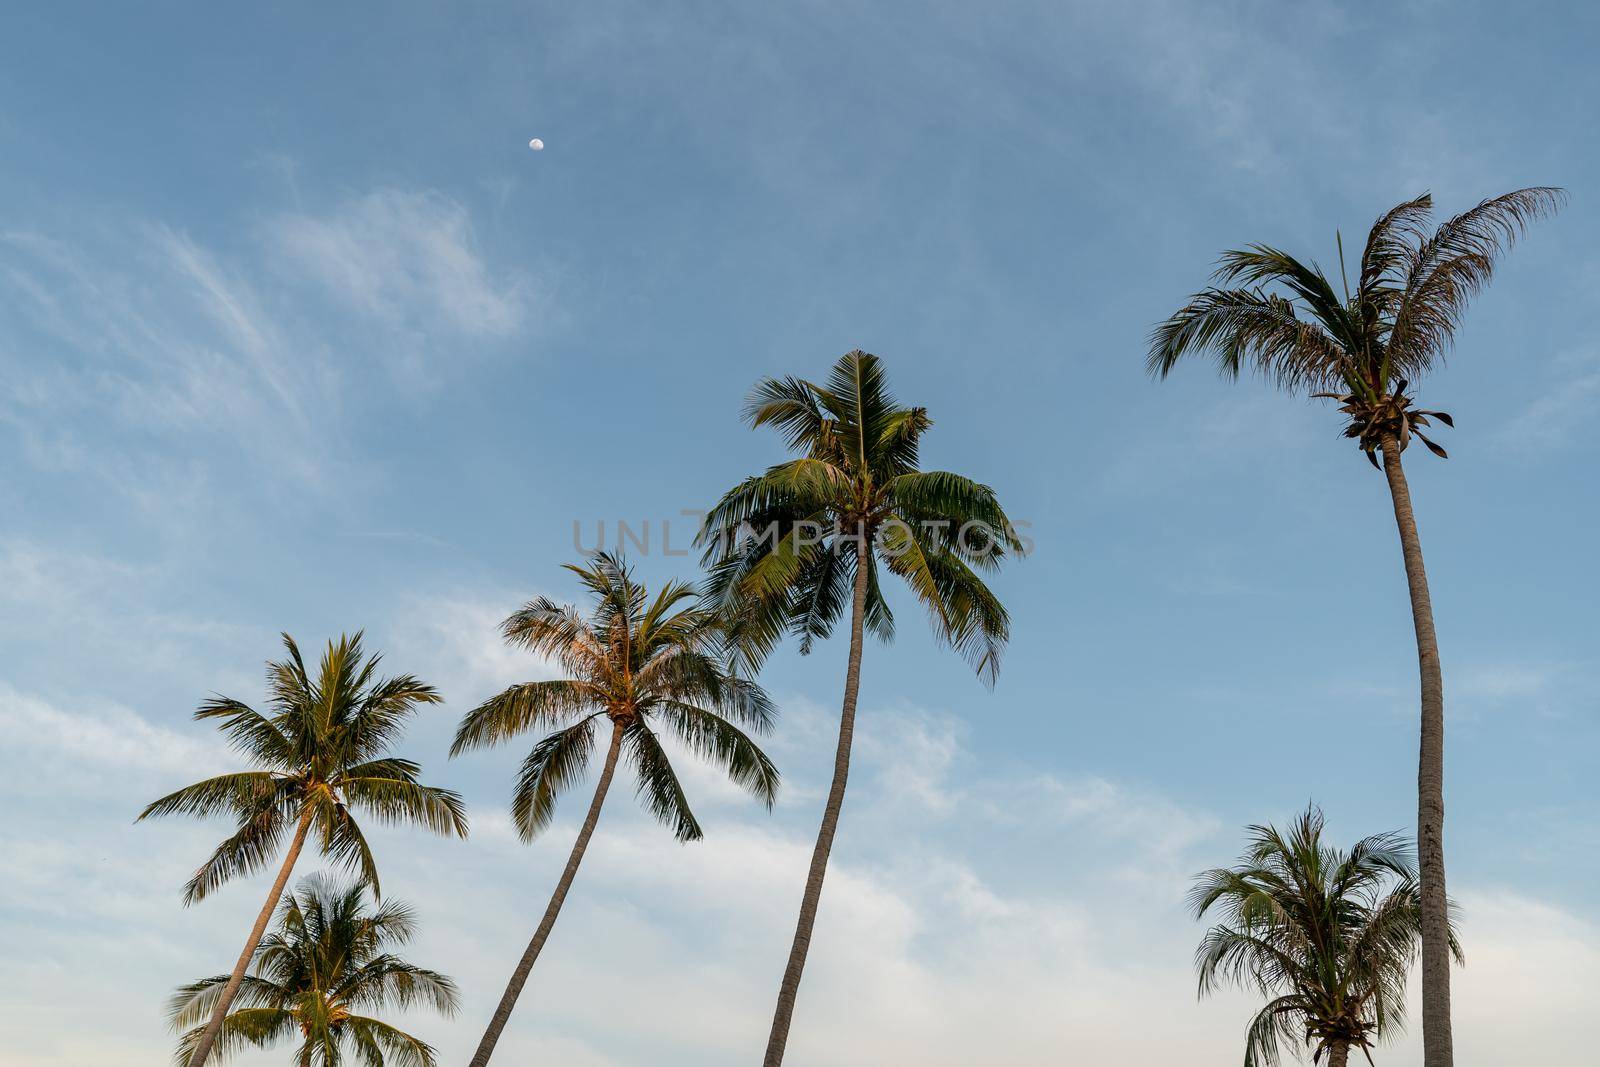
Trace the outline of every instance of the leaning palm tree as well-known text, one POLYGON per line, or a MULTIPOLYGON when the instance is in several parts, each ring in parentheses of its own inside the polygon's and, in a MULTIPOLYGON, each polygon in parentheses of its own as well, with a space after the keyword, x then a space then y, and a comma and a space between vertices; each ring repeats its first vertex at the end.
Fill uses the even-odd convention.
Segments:
POLYGON ((194 718, 214 721, 254 769, 221 775, 190 785, 148 805, 138 819, 178 814, 202 817, 224 814, 237 819, 237 831, 221 843, 186 885, 185 904, 198 902, 227 881, 265 867, 289 837, 278 874, 230 976, 211 1002, 211 1018, 194 1044, 189 1067, 201 1067, 212 1050, 264 932, 308 837, 315 831, 320 852, 354 870, 377 893, 380 886, 375 860, 354 813, 363 812, 385 823, 416 822, 435 832, 466 836, 467 824, 461 799, 454 792, 418 783, 419 764, 387 754, 417 706, 440 700, 434 689, 410 675, 377 678, 380 656, 366 657, 360 633, 328 644, 315 679, 309 676, 296 643, 284 633, 288 659, 268 664, 269 712, 258 712, 240 701, 218 695, 200 706, 194 718))
POLYGON ((505 621, 501 630, 509 643, 554 660, 569 678, 515 684, 468 713, 459 726, 451 755, 503 742, 533 729, 554 730, 533 746, 516 779, 510 812, 523 841, 530 841, 551 824, 558 795, 582 776, 593 752, 596 732, 602 720, 611 725, 608 747, 589 809, 545 912, 512 975, 471 1062, 472 1067, 487 1064, 564 903, 593 834, 618 763, 625 751, 637 777, 637 795, 649 812, 685 842, 701 839, 702 831, 656 731, 664 730, 695 754, 723 768, 732 780, 771 807, 779 785, 778 771, 746 732, 768 733, 776 713, 765 692, 754 683, 730 673, 723 659, 720 619, 695 604, 692 586, 669 582, 652 599, 620 558, 604 552, 594 555, 587 566, 567 565, 595 600, 590 616, 540 596, 505 621))
POLYGON ((1186 353, 1209 351, 1230 379, 1249 366, 1287 390, 1336 399, 1349 421, 1345 433, 1387 476, 1407 576, 1419 662, 1421 707, 1417 835, 1423 914, 1422 988, 1425 1067, 1451 1067, 1448 925, 1443 840, 1443 683, 1429 589, 1402 454, 1414 436, 1442 459, 1447 453, 1422 431, 1434 421, 1454 426, 1448 414, 1416 408, 1407 388, 1443 359, 1470 299, 1490 282, 1499 257, 1533 220, 1556 211, 1566 196, 1560 189, 1537 186, 1490 199, 1430 230, 1432 202, 1427 194, 1399 205, 1376 220, 1360 259, 1354 291, 1344 278, 1341 297, 1318 267, 1265 244, 1224 253, 1214 282, 1153 331, 1148 368, 1163 378, 1186 353))
POLYGON ((932 423, 925 409, 899 406, 890 396, 878 357, 856 350, 837 360, 824 385, 793 378, 763 380, 748 397, 744 417, 754 427, 773 425, 800 456, 747 479, 726 493, 710 512, 700 536, 711 571, 706 588, 732 626, 737 652, 752 668, 787 634, 798 638, 802 654, 828 635, 849 605, 851 636, 833 778, 806 881, 798 922, 780 989, 764 1062, 767 1067, 781 1064, 847 785, 865 630, 889 641, 894 621, 881 590, 878 564, 905 581, 929 611, 938 636, 968 658, 985 681, 992 684, 1009 630, 1008 614, 976 572, 995 569, 1010 551, 1022 552, 1023 544, 990 488, 953 473, 918 470, 919 441, 932 423))
MULTIPOLYGON (((299 1065, 333 1067, 348 1053, 371 1067, 435 1067, 435 1050, 418 1038, 363 1012, 425 1004, 453 1016, 458 1006, 457 990, 451 978, 410 964, 392 952, 411 939, 416 925, 410 908, 391 900, 371 911, 366 908, 366 886, 360 881, 341 886, 319 874, 304 878, 297 893, 284 894, 275 931, 265 936, 253 952, 253 965, 224 1021, 216 1046, 219 1058, 249 1046, 268 1049, 298 1035, 301 1042, 293 1061, 299 1065)), ((179 988, 170 1001, 170 1024, 182 1034, 176 1063, 189 1063, 230 977, 219 974, 179 988)))
MULTIPOLYGON (((1351 1048, 1363 1050, 1370 1062, 1373 1044, 1397 1032, 1403 1022, 1405 984, 1421 932, 1421 901, 1411 852, 1400 835, 1391 832, 1364 838, 1345 853, 1322 842, 1323 814, 1313 806, 1295 820, 1286 834, 1271 826, 1249 826, 1249 844, 1237 867, 1209 870, 1197 878, 1190 897, 1197 919, 1217 909, 1222 921, 1208 929, 1195 956, 1201 996, 1229 984, 1270 998, 1247 1028, 1244 1067, 1273 1067, 1283 1046, 1301 1043, 1313 1052, 1313 1062, 1346 1067, 1351 1048)), ((1459 961, 1460 951, 1447 927, 1447 944, 1459 961)))

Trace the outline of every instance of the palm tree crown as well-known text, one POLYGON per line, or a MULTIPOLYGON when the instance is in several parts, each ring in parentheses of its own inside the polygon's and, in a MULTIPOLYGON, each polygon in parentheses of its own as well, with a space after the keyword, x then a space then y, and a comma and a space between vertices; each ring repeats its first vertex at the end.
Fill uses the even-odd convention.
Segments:
POLYGON ((558 795, 582 775, 593 752, 596 725, 604 717, 621 733, 621 743, 637 775, 639 798, 656 818, 672 827, 679 840, 698 840, 703 834, 654 727, 667 730, 696 754, 723 767, 732 779, 771 807, 780 782, 777 770, 744 729, 766 734, 774 722, 774 707, 760 686, 727 672, 719 660, 720 627, 713 613, 691 604, 696 592, 687 583, 669 582, 652 599, 619 558, 602 551, 586 566, 568 565, 595 600, 591 616, 540 596, 505 621, 501 630, 508 642, 553 659, 570 678, 513 685, 465 715, 458 729, 451 755, 502 742, 530 730, 554 730, 535 745, 521 766, 514 788, 512 814, 523 840, 531 840, 551 823, 558 795))
POLYGON ((1271 998, 1247 1028, 1245 1067, 1276 1064, 1281 1044, 1303 1041, 1319 1062, 1325 1054, 1340 1065, 1351 1048, 1367 1049, 1403 1022, 1405 981, 1421 936, 1421 904, 1411 852, 1399 835, 1390 833, 1364 838, 1345 853, 1322 842, 1323 814, 1313 807, 1297 817, 1286 835, 1273 826, 1250 826, 1249 844, 1237 867, 1211 870, 1199 876, 1189 896, 1197 918, 1218 910, 1222 920, 1207 931, 1196 954, 1201 995, 1230 984, 1271 998))
POLYGON ((711 573, 707 590, 735 622, 740 652, 756 663, 788 633, 798 637, 802 653, 829 634, 850 603, 856 569, 863 559, 868 570, 865 628, 885 642, 893 637, 894 620, 879 583, 878 562, 906 582, 928 610, 938 635, 969 659, 985 681, 993 682, 1010 629, 1007 612, 976 572, 995 570, 1010 552, 1020 552, 1024 545, 990 488, 957 474, 919 469, 919 443, 932 422, 924 408, 899 406, 889 394, 882 365, 876 356, 855 350, 839 359, 822 385, 795 378, 767 379, 748 398, 744 417, 753 426, 773 425, 800 456, 747 479, 727 492, 710 511, 700 538, 711 573))
POLYGON ((695 591, 684 583, 669 583, 652 599, 619 558, 604 552, 594 555, 587 566, 568 565, 594 598, 590 616, 540 596, 502 624, 506 640, 553 660, 570 678, 513 685, 467 714, 459 726, 451 754, 498 743, 532 729, 553 731, 536 743, 522 764, 513 790, 512 818, 525 841, 549 826, 559 794, 581 776, 592 755, 597 724, 604 718, 611 726, 609 742, 588 811, 543 916, 517 964, 472 1059, 472 1067, 488 1064, 535 964, 554 927, 595 830, 617 766, 624 750, 637 775, 637 796, 658 820, 671 826, 680 841, 700 839, 702 831, 654 728, 666 729, 694 753, 720 766, 733 780, 772 807, 779 782, 777 770, 741 726, 763 734, 772 728, 774 709, 760 686, 732 674, 724 665, 723 629, 716 615, 693 604, 695 591))
POLYGON ((451 791, 418 783, 419 764, 387 754, 417 705, 439 702, 436 690, 410 675, 376 678, 381 656, 366 657, 360 633, 328 644, 315 680, 308 674, 297 645, 287 634, 282 635, 289 658, 268 664, 269 713, 258 712, 236 699, 218 696, 201 705, 194 718, 217 720, 233 747, 256 768, 206 779, 165 796, 146 807, 138 819, 180 814, 204 817, 225 813, 237 819, 238 828, 196 872, 186 887, 185 902, 196 902, 235 876, 251 874, 266 864, 302 819, 319 835, 324 854, 356 870, 377 894, 380 885, 375 860, 353 812, 369 814, 383 823, 416 822, 436 832, 466 836, 467 823, 461 798, 451 791))
POLYGON ((1354 292, 1342 277, 1343 300, 1315 263, 1309 265, 1276 248, 1258 244, 1224 253, 1214 278, 1215 285, 1200 292, 1153 331, 1147 363, 1151 372, 1164 377, 1185 353, 1210 350, 1225 375, 1235 377, 1249 365, 1291 391, 1307 390, 1339 400, 1350 421, 1345 435, 1356 439, 1375 466, 1384 436, 1393 435, 1402 450, 1414 434, 1442 458, 1446 452, 1418 431, 1434 418, 1453 426, 1448 414, 1413 409, 1407 384, 1420 380, 1448 350, 1467 304, 1491 279, 1499 257, 1534 219, 1554 212, 1566 199, 1560 188, 1533 186, 1490 199, 1428 231, 1433 202, 1427 193, 1393 208, 1374 223, 1361 256, 1354 292))
MULTIPOLYGON (((232 1011, 226 1016, 218 1043, 218 1054, 225 1055, 249 1046, 268 1048, 298 1033, 302 1042, 293 1062, 303 1066, 335 1067, 348 1052, 370 1067, 435 1067, 435 1050, 417 1038, 364 1013, 385 1008, 406 1009, 421 1003, 453 1016, 459 1003, 452 979, 394 956, 392 949, 409 941, 416 927, 411 910, 392 900, 370 911, 366 907, 366 888, 360 881, 343 887, 317 874, 303 880, 297 893, 284 894, 275 931, 262 938, 232 1011)), ((179 988, 169 1004, 172 1027, 184 1033, 176 1059, 186 1064, 229 978, 220 974, 179 988)))

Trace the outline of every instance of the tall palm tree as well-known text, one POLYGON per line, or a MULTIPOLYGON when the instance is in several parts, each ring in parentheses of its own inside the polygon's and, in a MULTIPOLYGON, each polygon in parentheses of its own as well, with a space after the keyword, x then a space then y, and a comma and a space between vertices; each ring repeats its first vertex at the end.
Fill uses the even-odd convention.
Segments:
POLYGON ((1009 552, 1021 552, 1024 545, 989 487, 952 473, 919 470, 919 443, 931 423, 925 409, 899 406, 889 395, 882 365, 874 355, 854 350, 836 361, 824 385, 793 378, 763 380, 749 396, 744 415, 753 428, 771 424, 799 456, 746 479, 726 493, 711 510, 699 538, 711 570, 706 589, 733 625, 737 649, 753 667, 787 634, 798 637, 802 654, 828 635, 849 604, 851 633, 834 773, 806 882, 802 904, 765 1054, 765 1067, 781 1064, 846 788, 865 630, 886 641, 893 636, 893 617, 880 589, 879 564, 906 582, 928 610, 938 636, 968 658, 985 681, 992 684, 1009 630, 1008 614, 976 572, 995 569, 1009 552))
MULTIPOLYGON (((1273 826, 1249 826, 1249 843, 1238 867, 1209 870, 1197 878, 1190 897, 1197 919, 1216 908, 1222 921, 1208 929, 1195 956, 1201 996, 1230 984, 1271 998, 1247 1027, 1244 1067, 1273 1067, 1283 1044, 1301 1042, 1330 1067, 1346 1067, 1351 1048, 1365 1051, 1403 1025, 1405 983, 1421 933, 1421 899, 1411 852, 1399 834, 1387 833, 1361 839, 1347 853, 1322 843, 1323 814, 1313 806, 1295 820, 1286 835, 1273 826)), ((1447 927, 1447 945, 1460 960, 1460 951, 1447 927)))
POLYGON ((357 871, 375 893, 380 892, 376 862, 353 813, 367 813, 383 823, 415 822, 441 834, 467 835, 462 799, 454 792, 418 783, 419 764, 387 754, 418 705, 438 702, 436 691, 411 675, 377 678, 380 656, 366 657, 360 633, 328 644, 313 681, 291 636, 282 634, 289 658, 268 664, 269 712, 261 713, 235 699, 219 696, 206 701, 195 713, 196 720, 214 720, 253 769, 213 777, 171 793, 146 807, 138 819, 178 814, 205 817, 225 814, 237 819, 237 831, 221 843, 186 885, 185 904, 194 904, 235 876, 251 874, 268 865, 288 836, 288 845, 276 878, 228 981, 214 999, 210 1020, 194 1044, 189 1067, 205 1064, 307 838, 315 831, 321 853, 357 871))
POLYGON ((1431 230, 1432 201, 1426 194, 1398 205, 1375 221, 1362 252, 1354 292, 1342 277, 1342 299, 1320 269, 1266 244, 1224 253, 1211 287, 1198 293, 1152 333, 1148 367, 1162 378, 1187 353, 1209 351, 1227 378, 1250 366, 1288 391, 1334 398, 1349 421, 1345 433, 1386 474, 1407 576, 1419 662, 1421 707, 1417 834, 1423 916, 1422 978, 1425 1067, 1451 1067, 1453 1060, 1450 1013, 1448 927, 1443 839, 1443 684, 1429 589, 1402 454, 1414 436, 1442 459, 1447 453, 1421 431, 1434 420, 1453 427, 1450 415, 1416 408, 1407 388, 1444 358, 1471 298, 1490 282, 1499 258, 1534 219, 1554 213, 1566 198, 1561 189, 1535 186, 1484 201, 1431 230))
POLYGON ((721 767, 732 780, 771 807, 779 785, 778 771, 745 730, 769 733, 776 712, 762 688, 729 672, 722 659, 722 628, 716 615, 693 604, 693 587, 669 582, 652 599, 620 558, 604 552, 593 555, 587 566, 567 565, 594 599, 590 617, 541 596, 504 621, 502 632, 509 643, 554 660, 570 678, 513 685, 468 713, 459 726, 451 755, 503 742, 530 730, 554 730, 532 747, 515 781, 511 812, 521 837, 528 842, 550 825, 559 793, 579 779, 589 763, 600 721, 610 723, 609 744, 590 806, 548 905, 511 978, 471 1062, 473 1067, 487 1064, 564 903, 594 831, 619 760, 625 752, 637 778, 637 795, 648 811, 685 842, 701 839, 702 831, 656 731, 666 730, 696 755, 721 767))
MULTIPOLYGON (((435 1067, 434 1048, 412 1035, 361 1012, 426 1004, 450 1016, 458 1007, 457 989, 449 977, 410 964, 392 953, 411 939, 416 925, 407 906, 392 901, 368 911, 364 883, 338 884, 318 874, 303 879, 298 891, 284 894, 275 931, 265 936, 253 952, 253 973, 246 976, 232 1010, 226 1014, 217 1044, 219 1058, 250 1045, 267 1049, 298 1033, 302 1041, 293 1061, 301 1067, 334 1067, 349 1053, 370 1067, 435 1067)), ((177 989, 170 1003, 171 1025, 182 1034, 176 1063, 188 1063, 206 1028, 201 1023, 213 1013, 230 976, 217 975, 177 989)))

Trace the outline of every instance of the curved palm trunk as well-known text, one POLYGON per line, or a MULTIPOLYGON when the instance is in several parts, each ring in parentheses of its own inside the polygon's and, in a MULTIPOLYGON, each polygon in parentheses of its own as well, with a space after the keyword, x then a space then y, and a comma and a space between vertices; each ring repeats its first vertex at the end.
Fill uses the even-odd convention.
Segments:
POLYGON ((293 868, 303 848, 310 826, 313 809, 308 805, 300 820, 284 861, 218 1002, 188 1062, 188 1067, 203 1067, 216 1041, 245 974, 273 913, 280 901, 293 868))
POLYGON ((623 722, 614 722, 612 738, 591 805, 544 915, 509 981, 505 991, 470 1063, 470 1067, 485 1067, 510 1017, 516 1002, 557 919, 594 831, 619 758, 624 729, 623 722))
POLYGON ((1453 1048, 1451 1028, 1449 923, 1442 835, 1444 816, 1443 785, 1444 710, 1441 665, 1423 557, 1397 439, 1391 436, 1383 440, 1383 465, 1391 493, 1408 582, 1419 660, 1421 705, 1417 835, 1422 935, 1422 998, 1424 1067, 1453 1067, 1453 1048))
POLYGON ((1337 1041, 1329 1046, 1328 1051, 1327 1067, 1348 1067, 1349 1044, 1337 1041))
POLYGON ((841 812, 848 776, 862 655, 865 607, 868 589, 868 567, 870 547, 865 531, 858 536, 849 655, 834 773, 810 866, 795 934, 779 993, 763 1067, 781 1067, 799 987, 818 910, 827 865, 841 812))

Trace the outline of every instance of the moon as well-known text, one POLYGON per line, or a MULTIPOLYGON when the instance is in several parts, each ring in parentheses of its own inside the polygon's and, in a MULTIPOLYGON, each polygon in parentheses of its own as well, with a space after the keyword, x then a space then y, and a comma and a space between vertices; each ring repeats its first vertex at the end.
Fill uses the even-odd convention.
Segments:
POLYGON ((529 141, 528 146, 531 149, 535 151, 540 151, 544 149, 544 142, 538 138, 534 138, 529 141))

